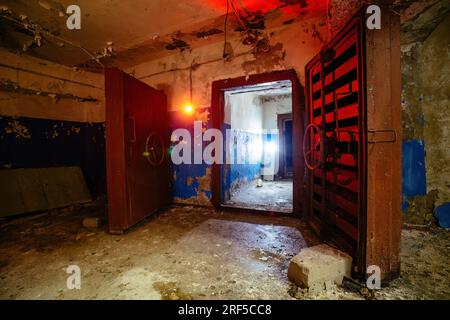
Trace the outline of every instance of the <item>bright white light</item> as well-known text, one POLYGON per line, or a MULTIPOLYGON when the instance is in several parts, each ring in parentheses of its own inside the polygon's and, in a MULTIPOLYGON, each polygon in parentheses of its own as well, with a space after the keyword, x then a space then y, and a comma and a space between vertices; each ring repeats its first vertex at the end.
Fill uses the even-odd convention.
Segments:
POLYGON ((266 153, 270 153, 272 154, 276 152, 277 150, 277 144, 276 146, 275 142, 271 141, 272 142, 266 142, 265 145, 265 151, 266 153))
POLYGON ((250 146, 250 162, 253 163, 259 163, 261 160, 263 152, 263 145, 261 139, 257 139, 253 141, 253 142, 250 146))

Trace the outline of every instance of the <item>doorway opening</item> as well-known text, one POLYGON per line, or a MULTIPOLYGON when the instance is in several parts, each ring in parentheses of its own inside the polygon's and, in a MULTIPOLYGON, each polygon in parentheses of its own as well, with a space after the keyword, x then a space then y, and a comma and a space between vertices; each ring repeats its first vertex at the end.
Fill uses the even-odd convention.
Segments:
POLYGON ((292 113, 288 113, 284 114, 277 114, 277 120, 279 136, 279 172, 278 176, 284 179, 288 178, 292 178, 293 174, 293 151, 292 140, 293 128, 292 113))
POLYGON ((235 209, 290 214, 302 212, 304 165, 301 155, 303 151, 300 141, 303 133, 304 115, 303 93, 294 71, 283 71, 272 73, 213 82, 213 96, 212 111, 213 125, 224 133, 224 163, 213 165, 212 184, 213 202, 215 206, 224 209, 235 209))
POLYGON ((279 130, 278 125, 279 115, 287 116, 292 114, 292 87, 290 81, 273 82, 227 89, 224 93, 225 102, 224 107, 224 127, 227 131, 224 150, 226 159, 222 172, 222 202, 224 206, 275 212, 292 213, 293 205, 293 186, 292 179, 287 178, 285 172, 285 150, 292 150, 292 118, 280 122, 286 129, 290 126, 287 120, 291 120, 290 132, 279 130))

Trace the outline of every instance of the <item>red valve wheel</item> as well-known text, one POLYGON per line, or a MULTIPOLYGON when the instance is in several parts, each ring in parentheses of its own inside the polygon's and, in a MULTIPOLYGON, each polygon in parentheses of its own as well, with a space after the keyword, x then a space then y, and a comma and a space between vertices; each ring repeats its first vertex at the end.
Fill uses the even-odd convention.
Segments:
POLYGON ((145 146, 145 150, 144 155, 152 166, 160 166, 163 162, 165 157, 164 144, 162 137, 158 134, 154 133, 151 133, 147 138, 145 146))
POLYGON ((310 124, 305 128, 305 133, 303 139, 303 147, 305 164, 308 169, 313 170, 317 169, 321 165, 322 161, 323 147, 323 143, 321 143, 321 131, 320 127, 316 124, 310 124), (307 151, 308 144, 308 138, 311 143, 307 151), (315 152, 319 152, 319 156, 315 157, 315 152), (318 140, 316 139, 316 135, 318 136, 318 140))

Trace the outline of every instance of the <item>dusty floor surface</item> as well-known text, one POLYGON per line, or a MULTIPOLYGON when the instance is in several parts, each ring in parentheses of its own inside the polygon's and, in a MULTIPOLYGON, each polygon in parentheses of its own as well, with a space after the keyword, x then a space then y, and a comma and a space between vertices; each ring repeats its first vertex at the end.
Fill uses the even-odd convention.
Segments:
MULTIPOLYGON (((289 259, 303 247, 318 244, 318 240, 302 221, 292 217, 231 213, 217 213, 207 209, 188 207, 174 207, 154 217, 147 219, 123 235, 109 235, 104 226, 97 230, 88 230, 82 227, 82 218, 99 211, 96 206, 88 205, 75 210, 67 209, 54 213, 0 222, 0 299, 295 299, 363 299, 360 295, 336 287, 325 293, 313 295, 300 291, 289 283, 286 276, 289 259), (67 290, 67 265, 78 265, 81 269, 81 290, 67 290)), ((402 249, 402 276, 389 287, 376 293, 377 299, 450 298, 450 267, 449 263, 450 233, 444 230, 437 229, 430 232, 403 230, 402 249)))
POLYGON ((249 215, 230 213, 217 213, 210 210, 187 207, 175 207, 148 219, 121 236, 107 234, 105 230, 91 231, 81 228, 82 217, 90 212, 86 209, 76 213, 69 212, 52 216, 47 215, 30 220, 6 222, 0 228, 0 298, 13 299, 159 299, 233 299, 290 299, 288 292, 289 283, 285 275, 288 262, 302 247, 317 244, 317 240, 301 221, 295 218, 264 215, 249 215), (82 268, 81 290, 70 291, 66 287, 66 267, 74 264, 82 268))
MULTIPOLYGON (((417 300, 432 299, 450 299, 450 230, 446 230, 436 226, 426 231, 416 230, 412 229, 406 230, 402 230, 401 249, 401 272, 400 277, 391 282, 390 286, 374 292, 375 298, 380 300, 385 299, 417 300)), ((349 292, 339 287, 332 288, 332 290, 318 294, 311 294, 303 292, 295 286, 291 286, 291 294, 299 299, 362 299, 363 297, 356 293, 349 292)))
POLYGON ((248 208, 258 210, 270 211, 286 213, 292 213, 293 209, 293 184, 292 180, 281 180, 277 181, 264 181, 262 187, 257 187, 256 180, 243 186, 231 194, 231 199, 225 203, 228 206, 243 208, 248 208))

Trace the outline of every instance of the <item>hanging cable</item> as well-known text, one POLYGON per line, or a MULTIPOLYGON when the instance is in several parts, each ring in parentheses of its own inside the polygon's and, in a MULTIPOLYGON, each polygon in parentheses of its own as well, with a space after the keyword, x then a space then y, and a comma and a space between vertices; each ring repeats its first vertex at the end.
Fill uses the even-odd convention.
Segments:
POLYGON ((189 69, 189 81, 190 97, 190 103, 192 106, 193 90, 193 85, 192 83, 193 81, 192 82, 193 67, 194 62, 193 60, 189 69))
POLYGON ((244 22, 243 22, 241 17, 235 7, 233 0, 229 0, 231 1, 231 4, 232 10, 237 19, 240 24, 244 29, 245 32, 248 32, 249 30, 244 22))
POLYGON ((27 29, 36 34, 42 34, 48 37, 53 38, 61 42, 81 50, 90 57, 92 61, 97 62, 100 66, 104 68, 104 66, 97 56, 95 55, 86 48, 80 45, 73 43, 73 42, 63 38, 50 32, 36 24, 31 22, 25 26, 24 22, 12 17, 9 17, 5 15, 0 15, 0 18, 13 22, 27 29))
POLYGON ((253 16, 252 15, 246 8, 242 3, 241 0, 237 0, 241 8, 246 12, 249 17, 253 16))
POLYGON ((226 0, 227 4, 226 15, 225 14, 224 31, 224 40, 223 55, 224 60, 227 56, 226 50, 227 38, 227 26, 229 11, 229 1, 231 0, 226 0))

